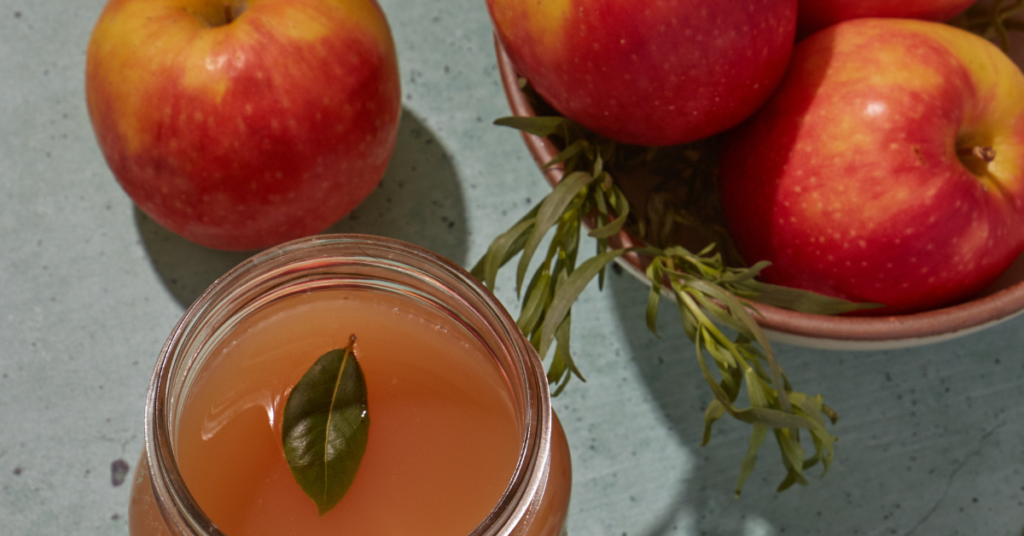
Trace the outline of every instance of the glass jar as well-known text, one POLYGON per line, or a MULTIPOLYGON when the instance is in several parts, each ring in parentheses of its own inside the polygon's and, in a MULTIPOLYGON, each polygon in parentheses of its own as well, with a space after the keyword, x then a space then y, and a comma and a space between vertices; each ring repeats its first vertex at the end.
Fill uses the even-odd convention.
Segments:
MULTIPOLYGON (((194 393, 218 358, 210 357, 225 347, 250 317, 297 296, 332 296, 326 292, 355 291, 405 303, 429 318, 439 318, 451 329, 463 333, 485 350, 479 355, 495 364, 507 389, 519 439, 518 459, 498 502, 469 534, 548 536, 563 534, 571 486, 571 465, 564 431, 550 407, 550 396, 542 363, 498 300, 467 272, 439 255, 400 241, 365 235, 320 235, 283 244, 252 257, 215 282, 185 313, 161 351, 148 391, 145 420, 145 448, 135 473, 129 512, 130 536, 224 535, 189 491, 179 460, 182 419, 195 399, 194 393)), ((371 391, 371 424, 374 414, 371 391)))

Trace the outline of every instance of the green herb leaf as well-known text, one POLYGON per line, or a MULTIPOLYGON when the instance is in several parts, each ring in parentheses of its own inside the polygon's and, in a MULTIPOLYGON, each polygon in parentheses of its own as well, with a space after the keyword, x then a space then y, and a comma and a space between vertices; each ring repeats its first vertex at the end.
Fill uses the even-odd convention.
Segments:
POLYGON ((536 215, 541 205, 537 205, 511 228, 495 239, 489 247, 487 252, 471 270, 472 275, 482 282, 490 289, 494 290, 498 269, 522 250, 536 223, 536 215))
POLYGON ((580 139, 572 143, 567 148, 563 150, 550 161, 546 163, 543 167, 548 168, 558 164, 568 161, 579 154, 587 145, 586 140, 580 139))
POLYGON ((533 277, 527 290, 525 302, 521 310, 517 325, 523 333, 532 333, 536 328, 542 318, 548 304, 546 301, 550 290, 551 276, 547 270, 540 270, 533 277))
POLYGON ((517 293, 521 288, 526 272, 533 255, 547 231, 561 218, 563 213, 580 191, 584 187, 593 181, 593 176, 583 172, 575 172, 565 177, 541 203, 533 231, 523 248, 523 254, 520 260, 516 276, 516 285, 517 293))
POLYGON ((545 137, 560 133, 562 127, 565 122, 565 118, 559 116, 539 117, 529 117, 512 116, 496 119, 493 124, 514 128, 541 137, 545 137))
POLYGON ((743 486, 753 470, 757 459, 757 453, 767 434, 768 430, 767 426, 759 424, 754 424, 747 453, 742 462, 735 492, 736 497, 740 496, 743 486))
POLYGON ((329 351, 319 358, 303 376, 290 393, 284 411, 282 437, 285 455, 294 478, 302 489, 315 503, 321 516, 338 503, 351 486, 359 467, 367 445, 369 425, 366 382, 354 352, 355 334, 346 348, 329 351))
POLYGON ((614 235, 621 231, 628 218, 629 214, 628 205, 625 205, 616 218, 610 222, 589 232, 588 235, 594 238, 605 239, 614 235))
POLYGON ((605 265, 626 252, 625 248, 609 251, 588 259, 570 274, 563 283, 557 289, 543 321, 540 332, 540 341, 537 347, 539 355, 545 356, 556 333, 556 329, 563 321, 569 313, 572 305, 592 278, 596 276, 605 265))
POLYGON ((555 333, 556 345, 554 360, 564 363, 565 374, 552 396, 556 396, 562 392, 571 377, 570 372, 585 381, 582 375, 576 366, 570 352, 569 345, 571 326, 571 315, 566 315, 565 319, 557 329, 555 333))
POLYGON ((883 304, 853 302, 808 291, 764 283, 756 280, 747 280, 740 285, 743 289, 756 292, 757 300, 762 303, 792 310, 815 314, 832 315, 861 310, 883 307, 883 304))

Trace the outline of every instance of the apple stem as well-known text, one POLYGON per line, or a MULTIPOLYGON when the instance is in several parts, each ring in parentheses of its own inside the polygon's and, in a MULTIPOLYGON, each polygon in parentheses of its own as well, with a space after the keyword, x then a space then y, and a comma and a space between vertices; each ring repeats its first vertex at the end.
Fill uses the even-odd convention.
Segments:
POLYGON ((958 155, 964 158, 976 159, 986 164, 991 163, 996 157, 996 152, 991 146, 974 146, 967 148, 961 148, 957 150, 958 155))
POLYGON ((228 1, 223 4, 224 18, 224 24, 228 24, 232 22, 234 18, 233 14, 233 10, 231 5, 228 1))

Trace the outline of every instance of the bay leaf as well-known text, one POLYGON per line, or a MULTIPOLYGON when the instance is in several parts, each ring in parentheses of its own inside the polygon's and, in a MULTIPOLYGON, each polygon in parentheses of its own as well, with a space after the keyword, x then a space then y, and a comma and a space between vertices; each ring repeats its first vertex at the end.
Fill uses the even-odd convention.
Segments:
POLYGON ((351 487, 366 449, 370 421, 368 410, 366 382, 354 352, 354 334, 346 348, 331 350, 320 357, 303 376, 290 393, 284 409, 282 438, 285 455, 294 478, 302 490, 316 505, 321 517, 338 503, 351 487))

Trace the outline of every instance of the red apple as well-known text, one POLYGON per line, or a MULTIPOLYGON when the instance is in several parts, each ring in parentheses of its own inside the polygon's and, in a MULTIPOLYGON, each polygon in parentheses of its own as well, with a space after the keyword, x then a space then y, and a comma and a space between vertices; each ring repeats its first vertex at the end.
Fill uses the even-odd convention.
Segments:
POLYGON ((857 18, 877 17, 900 18, 910 18, 937 21, 947 21, 964 11, 977 0, 799 0, 798 30, 799 35, 806 35, 836 23, 857 18))
POLYGON ((895 19, 857 19, 830 27, 797 44, 789 70, 775 95, 756 115, 726 136, 721 167, 721 196, 729 230, 746 262, 771 261, 763 273, 764 280, 857 301, 887 304, 877 313, 901 313, 938 307, 971 297, 989 285, 1024 249, 1024 78, 1016 65, 988 41, 941 23, 895 19))
POLYGON ((638 3, 630 0, 563 0, 557 1, 487 0, 498 37, 518 71, 548 103, 565 116, 602 135, 624 143, 654 146, 676 144, 703 138, 736 125, 762 105, 781 78, 793 47, 796 19, 796 0, 671 0, 638 3))
POLYGON ((400 87, 395 50, 386 18, 374 0, 111 0, 100 16, 88 45, 86 73, 87 104, 99 145, 114 175, 139 208, 165 227, 199 244, 219 249, 240 250, 260 248, 321 231, 353 209, 375 188, 384 172, 395 143, 400 112, 400 87))

